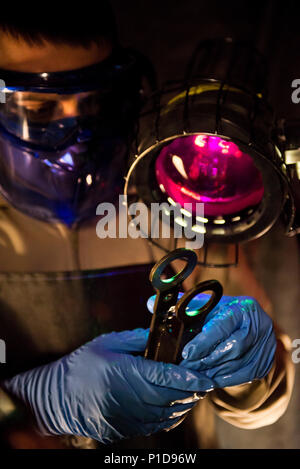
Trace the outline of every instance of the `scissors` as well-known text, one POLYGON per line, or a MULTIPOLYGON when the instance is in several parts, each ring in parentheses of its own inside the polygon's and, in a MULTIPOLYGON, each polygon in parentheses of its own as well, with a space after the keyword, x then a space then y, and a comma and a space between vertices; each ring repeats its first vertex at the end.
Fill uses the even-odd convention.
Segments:
POLYGON ((148 341, 145 350, 144 357, 150 359, 163 362, 177 364, 181 361, 181 352, 185 344, 201 331, 206 318, 209 313, 219 302, 223 294, 223 289, 221 284, 216 280, 210 280, 198 283, 196 286, 189 290, 178 300, 179 293, 182 288, 182 283, 193 271, 197 263, 197 256, 195 251, 183 248, 179 248, 171 252, 165 256, 152 268, 149 278, 156 292, 156 296, 148 341), (187 262, 181 271, 171 278, 163 279, 162 275, 167 267, 175 260, 183 260, 187 262), (190 307, 189 304, 194 297, 200 293, 210 291, 213 293, 205 304, 196 310, 190 307))

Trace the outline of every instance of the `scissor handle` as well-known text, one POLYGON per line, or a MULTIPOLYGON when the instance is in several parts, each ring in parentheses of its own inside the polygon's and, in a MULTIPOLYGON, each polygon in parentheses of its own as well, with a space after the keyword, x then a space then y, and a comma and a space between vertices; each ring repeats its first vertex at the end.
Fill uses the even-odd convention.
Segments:
POLYGON ((179 319, 185 324, 185 328, 193 324, 197 323, 197 329, 200 333, 200 330, 203 326, 206 318, 208 314, 219 302, 222 297, 223 293, 223 289, 221 284, 216 280, 206 280, 208 281, 201 282, 184 294, 178 302, 176 306, 176 314, 179 319), (200 308, 194 311, 193 310, 193 314, 187 314, 187 306, 195 296, 206 291, 212 291, 212 294, 209 300, 200 308))
POLYGON ((153 267, 150 273, 149 277, 152 284, 155 289, 162 292, 166 291, 178 286, 191 274, 195 267, 197 263, 197 257, 196 253, 192 250, 187 249, 183 248, 178 248, 165 256, 153 267), (161 276, 163 272, 170 263, 177 259, 185 260, 186 264, 182 270, 171 278, 169 279, 162 279, 161 276))

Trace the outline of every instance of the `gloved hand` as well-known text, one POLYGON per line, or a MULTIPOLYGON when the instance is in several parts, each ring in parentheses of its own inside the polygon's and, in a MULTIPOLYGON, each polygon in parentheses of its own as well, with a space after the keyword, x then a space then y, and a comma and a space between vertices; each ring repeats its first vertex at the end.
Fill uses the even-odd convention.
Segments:
POLYGON ((141 329, 136 330, 102 335, 62 358, 54 362, 23 373, 3 382, 3 386, 30 406, 34 414, 41 432, 45 434, 73 434, 92 438, 106 444, 128 437, 139 435, 147 435, 172 426, 180 420, 180 416, 190 410, 199 398, 194 393, 213 388, 213 382, 203 374, 178 366, 155 362, 129 353, 144 351, 149 331, 141 329))
MULTIPOLYGON (((266 314, 254 298, 246 297, 237 297, 223 296, 218 305, 211 311, 207 317, 201 333, 197 335, 183 348, 182 355, 183 359, 180 365, 186 368, 200 372, 215 383, 214 387, 220 388, 237 385, 249 382, 255 379, 260 379, 267 375, 273 364, 276 347, 276 339, 271 318, 266 314)), ((189 308, 193 310, 201 307, 208 301, 209 295, 199 294, 190 302, 189 308)), ((148 309, 152 312, 155 298, 153 295, 148 301, 148 309)))

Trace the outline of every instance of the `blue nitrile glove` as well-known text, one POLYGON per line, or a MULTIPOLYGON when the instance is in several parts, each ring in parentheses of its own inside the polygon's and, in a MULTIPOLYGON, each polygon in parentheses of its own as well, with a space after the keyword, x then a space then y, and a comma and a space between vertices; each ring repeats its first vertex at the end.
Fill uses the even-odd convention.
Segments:
POLYGON ((6 389, 21 399, 31 407, 41 432, 45 434, 73 434, 92 438, 106 444, 111 443, 123 438, 140 435, 148 435, 174 425, 184 413, 191 409, 199 398, 194 393, 213 388, 213 382, 203 374, 178 366, 145 359, 141 356, 135 356, 129 353, 144 351, 149 331, 142 329, 135 330, 102 335, 71 353, 54 362, 20 374, 2 383, 6 389))
MULTIPOLYGON (((260 379, 267 375, 273 364, 276 347, 276 339, 271 318, 266 314, 255 299, 246 296, 240 297, 223 296, 220 302, 209 314, 201 332, 183 347, 181 366, 203 373, 215 382, 215 387, 221 388, 246 383, 256 379, 260 379)), ((209 295, 199 294, 190 302, 189 307, 193 310, 199 308, 208 301, 209 295)), ((155 296, 148 299, 148 309, 152 312, 155 296)))

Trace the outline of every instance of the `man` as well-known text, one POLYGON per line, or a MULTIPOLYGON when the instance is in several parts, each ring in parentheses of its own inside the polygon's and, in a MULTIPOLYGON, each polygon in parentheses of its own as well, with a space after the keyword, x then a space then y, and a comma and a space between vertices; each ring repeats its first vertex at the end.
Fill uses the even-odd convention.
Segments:
MULTIPOLYGON (((118 172, 122 173, 126 156, 124 145, 132 130, 126 118, 134 116, 139 105, 134 105, 116 125, 114 117, 121 115, 119 104, 123 92, 127 107, 138 93, 139 78, 134 74, 124 75, 125 82, 118 80, 121 56, 114 57, 117 42, 111 11, 103 6, 102 21, 89 21, 85 30, 82 13, 66 27, 65 18, 55 19, 55 28, 37 20, 25 25, 3 20, 0 26, 0 67, 9 79, 21 82, 24 89, 8 95, 1 114, 1 192, 4 197, 1 203, 1 281, 2 289, 1 336, 7 341, 7 364, 3 376, 2 389, 25 404, 43 435, 73 435, 94 439, 103 444, 111 444, 130 437, 147 436, 146 440, 130 444, 148 445, 147 437, 163 429, 169 429, 188 413, 185 424, 190 440, 184 444, 196 447, 215 447, 212 408, 227 421, 242 428, 255 428, 273 423, 284 413, 290 398, 293 381, 293 369, 289 358, 288 339, 278 332, 276 338, 271 320, 254 299, 224 296, 220 309, 211 314, 206 329, 185 348, 180 366, 152 362, 135 355, 144 351, 148 333, 143 329, 101 335, 112 330, 109 309, 110 298, 93 303, 94 290, 86 291, 87 272, 152 262, 162 256, 139 239, 98 239, 96 233, 95 207, 101 201, 114 201, 118 191, 118 172), (105 65, 98 77, 100 82, 105 72, 109 78, 95 92, 94 83, 100 63, 105 65), (62 144, 72 136, 76 128, 76 140, 66 149, 62 144), (105 90, 115 80, 116 85, 106 94, 105 90), (107 106, 106 96, 114 106, 107 106)), ((115 325, 116 330, 129 329, 131 306, 130 302, 122 304, 124 327, 115 325)), ((159 436, 175 446, 176 430, 159 436)), ((6 87, 13 86, 6 79, 6 87)))

